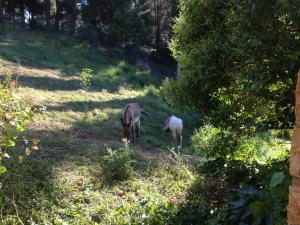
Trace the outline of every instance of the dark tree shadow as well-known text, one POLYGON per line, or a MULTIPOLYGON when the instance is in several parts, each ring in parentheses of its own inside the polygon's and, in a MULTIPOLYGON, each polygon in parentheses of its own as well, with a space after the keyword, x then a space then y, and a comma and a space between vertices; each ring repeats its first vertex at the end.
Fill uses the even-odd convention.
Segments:
POLYGON ((25 86, 31 88, 43 90, 54 91, 61 90, 72 91, 81 89, 80 83, 79 80, 71 79, 66 80, 57 78, 49 77, 44 77, 24 76, 18 76, 18 81, 21 86, 25 86))

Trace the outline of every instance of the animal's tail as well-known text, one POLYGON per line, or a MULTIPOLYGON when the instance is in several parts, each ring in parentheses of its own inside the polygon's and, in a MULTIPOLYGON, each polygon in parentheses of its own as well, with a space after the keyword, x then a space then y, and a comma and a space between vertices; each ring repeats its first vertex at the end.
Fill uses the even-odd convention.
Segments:
POLYGON ((141 113, 149 117, 150 117, 150 114, 144 111, 141 111, 141 113))

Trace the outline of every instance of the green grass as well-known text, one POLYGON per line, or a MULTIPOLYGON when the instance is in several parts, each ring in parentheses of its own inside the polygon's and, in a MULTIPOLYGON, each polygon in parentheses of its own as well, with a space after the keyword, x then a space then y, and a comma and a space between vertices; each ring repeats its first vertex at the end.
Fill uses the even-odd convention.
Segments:
POLYGON ((1 197, 0 224, 138 224, 145 219, 140 215, 146 214, 155 218, 155 212, 142 207, 140 203, 149 198, 155 206, 170 204, 174 206, 184 201, 187 192, 195 179, 193 173, 183 164, 172 164, 169 158, 168 146, 175 146, 172 136, 162 131, 163 123, 167 117, 175 113, 185 121, 184 136, 184 148, 189 145, 188 138, 199 120, 194 114, 175 112, 166 105, 158 89, 162 80, 148 71, 143 71, 128 63, 106 48, 95 49, 88 45, 64 36, 37 32, 24 32, 5 26, 0 26, 0 76, 11 72, 19 82, 18 95, 37 108, 45 107, 45 111, 36 114, 25 133, 26 137, 40 139, 39 149, 27 157, 21 148, 17 148, 11 160, 7 162, 8 172, 0 178, 3 186, 0 190, 1 197), (117 182, 107 186, 103 180, 100 158, 108 147, 115 149, 122 145, 122 130, 120 120, 123 107, 130 102, 137 102, 152 116, 143 118, 140 137, 134 145, 130 145, 138 163, 134 166, 134 177, 128 181, 117 182), (94 70, 91 90, 85 95, 80 86, 79 75, 84 67, 94 70), (130 216, 126 213, 133 209, 138 210, 139 214, 130 216), (19 153, 24 156, 23 164, 17 161, 19 153), (123 197, 118 196, 118 190, 122 190, 126 193, 123 197))
MULTIPOLYGON (((226 198, 226 185, 222 178, 199 175, 193 166, 182 162, 182 157, 177 157, 168 150, 176 145, 170 134, 162 131, 164 120, 173 113, 184 120, 183 147, 180 151, 185 154, 190 153, 201 156, 209 150, 215 151, 219 136, 214 134, 211 130, 204 127, 197 133, 201 120, 196 114, 189 112, 178 112, 168 106, 161 95, 160 89, 162 78, 169 74, 152 74, 151 71, 141 70, 134 65, 126 62, 122 55, 122 50, 101 47, 95 48, 65 36, 48 33, 34 32, 24 32, 8 26, 0 26, 0 80, 6 73, 12 73, 19 83, 18 96, 28 102, 35 108, 45 109, 34 116, 25 133, 25 137, 40 139, 39 150, 33 151, 28 157, 20 146, 16 148, 11 159, 4 162, 9 171, 0 177, 1 186, 0 193, 0 224, 117 224, 206 224, 211 209, 216 209, 216 204, 222 204, 226 198), (133 152, 135 161, 132 179, 106 183, 101 159, 106 153, 106 148, 119 149, 122 145, 122 129, 120 121, 123 107, 129 102, 138 102, 143 110, 149 113, 151 117, 143 117, 141 124, 141 136, 135 144, 130 144, 130 148, 133 152), (81 88, 79 76, 83 68, 93 69, 92 87, 86 94, 81 88), (18 155, 23 155, 24 159, 23 163, 18 162, 18 155)), ((265 132, 241 143, 241 150, 236 153, 236 157, 246 161, 247 156, 262 161, 272 158, 280 158, 289 146, 273 134, 265 132)), ((199 160, 194 156, 186 156, 192 161, 199 160)))

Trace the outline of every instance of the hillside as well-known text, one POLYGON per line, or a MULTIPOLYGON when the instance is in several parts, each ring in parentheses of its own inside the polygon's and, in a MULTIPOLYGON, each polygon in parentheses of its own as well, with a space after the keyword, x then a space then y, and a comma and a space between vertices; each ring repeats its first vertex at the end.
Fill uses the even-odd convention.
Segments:
MULTIPOLYGON (((12 162, 7 165, 9 172, 3 176, 1 193, 2 198, 1 224, 138 224, 145 220, 144 216, 149 217, 149 221, 155 221, 156 213, 163 213, 158 209, 169 210, 176 214, 175 206, 185 202, 186 191, 192 186, 195 177, 185 164, 170 163, 178 159, 167 149, 175 144, 170 135, 161 131, 164 120, 175 112, 165 104, 159 89, 163 76, 168 75, 155 76, 148 70, 139 69, 135 64, 130 64, 120 57, 122 50, 102 48, 95 49, 85 43, 81 43, 64 36, 37 32, 22 32, 2 25, 0 32, 0 75, 12 74, 19 84, 18 95, 34 108, 39 109, 26 132, 26 138, 36 138, 40 140, 39 149, 28 156, 19 148, 15 151, 12 162), (134 145, 129 144, 135 155, 134 177, 129 181, 115 182, 108 185, 104 181, 100 160, 106 153, 108 148, 116 149, 122 147, 122 128, 120 122, 123 107, 130 102, 137 102, 151 115, 142 119, 141 136, 134 145), (83 68, 93 69, 92 88, 86 93, 81 89, 79 76, 83 68), (25 158, 22 163, 18 162, 19 153, 25 158)), ((189 143, 188 138, 199 120, 195 115, 176 112, 184 120, 184 149, 189 143)))

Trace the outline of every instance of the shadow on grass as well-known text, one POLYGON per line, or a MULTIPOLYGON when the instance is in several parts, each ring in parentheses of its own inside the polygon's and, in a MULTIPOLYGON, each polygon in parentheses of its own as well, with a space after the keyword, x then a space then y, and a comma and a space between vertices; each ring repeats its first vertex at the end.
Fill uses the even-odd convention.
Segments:
MULTIPOLYGON (((111 93, 116 92, 122 86, 126 86, 130 87, 135 90, 143 90, 147 86, 152 85, 156 87, 160 86, 160 81, 148 74, 132 68, 128 72, 119 65, 125 63, 121 60, 120 63, 112 67, 113 69, 118 70, 118 72, 114 72, 113 77, 110 77, 104 69, 98 71, 96 75, 94 75, 89 92, 95 92, 100 91, 104 89, 111 93)), ((60 91, 71 91, 82 90, 79 78, 72 78, 64 77, 60 78, 48 76, 34 76, 27 74, 26 75, 14 74, 14 79, 18 79, 19 85, 22 86, 32 88, 37 90, 60 91)), ((0 74, 0 78, 5 75, 0 74)))
MULTIPOLYGON (((150 201, 146 207, 143 205, 136 205, 137 208, 133 209, 138 212, 141 211, 146 215, 142 221, 140 219, 139 224, 148 224, 163 225, 168 224, 185 225, 202 224, 200 225, 218 224, 210 221, 212 219, 211 210, 216 209, 216 204, 210 195, 212 194, 214 196, 220 194, 218 198, 222 198, 223 194, 219 190, 219 183, 213 182, 208 186, 204 183, 202 179, 197 179, 194 183, 191 188, 186 191, 185 199, 180 201, 181 202, 172 201, 162 204, 157 201, 150 201), (219 192, 213 193, 216 189, 219 192), (149 210, 148 210, 144 208, 149 207, 149 210)), ((138 224, 135 217, 129 221, 129 224, 138 224)))
POLYGON ((184 122, 183 143, 184 147, 188 144, 189 138, 192 133, 195 126, 200 125, 201 121, 195 114, 189 113, 176 113, 171 109, 166 106, 161 97, 149 91, 144 96, 122 99, 116 99, 105 101, 73 101, 62 103, 59 105, 50 105, 47 109, 48 111, 57 113, 62 112, 78 112, 85 113, 86 117, 76 121, 73 125, 75 130, 86 133, 86 136, 94 136, 103 137, 100 139, 106 139, 116 138, 121 139, 122 127, 119 119, 122 117, 122 111, 126 104, 136 102, 141 106, 142 110, 150 114, 150 117, 142 116, 141 127, 141 136, 138 140, 138 143, 151 145, 155 147, 161 147, 165 149, 169 146, 175 146, 175 142, 170 134, 162 131, 164 125, 164 121, 170 116, 174 114, 182 118, 184 122))
POLYGON ((74 194, 82 194, 87 188, 91 186, 95 189, 101 188, 102 184, 101 176, 97 175, 100 171, 99 161, 97 158, 99 152, 103 151, 103 146, 100 142, 96 143, 86 139, 80 139, 64 132, 52 132, 28 130, 26 135, 37 138, 41 140, 38 151, 32 151, 30 156, 26 156, 24 150, 19 147, 13 152, 12 157, 5 165, 8 171, 1 177, 2 188, 0 189, 1 209, 1 224, 30 224, 33 222, 37 224, 55 224, 55 220, 58 214, 63 218, 70 217, 70 221, 77 219, 63 210, 71 207, 72 202, 69 198, 74 194), (18 155, 23 155, 24 159, 22 163, 18 162, 18 155), (71 174, 65 175, 66 170, 71 174))
POLYGON ((26 87, 43 90, 54 91, 61 90, 72 91, 81 89, 80 83, 79 80, 71 79, 68 80, 51 77, 44 77, 24 76, 19 76, 18 79, 19 84, 26 87))
MULTIPOLYGON (((0 36, 3 40, 2 45, 0 42, 0 57, 16 66, 17 62, 26 67, 43 70, 44 69, 53 69, 61 71, 66 75, 79 76, 83 68, 89 68, 93 70, 95 75, 92 82, 92 91, 103 89, 113 92, 117 90, 120 85, 126 84, 136 89, 142 88, 148 85, 155 85, 156 87, 160 85, 162 78, 153 76, 149 71, 140 70, 136 65, 126 61, 126 57, 121 55, 117 58, 111 58, 105 55, 109 50, 100 50, 91 47, 83 43, 79 43, 74 40, 58 36, 54 36, 49 39, 40 34, 37 38, 28 43, 29 34, 26 31, 23 38, 13 37, 18 34, 12 33, 5 36, 0 36)), ((51 78, 34 78, 29 73, 27 78, 21 78, 25 81, 23 85, 38 89, 51 90, 75 90, 80 88, 79 81, 73 80, 69 81, 69 85, 63 78, 61 81, 67 84, 60 84, 59 79, 51 78)))
MULTIPOLYGON (((79 194, 85 191, 83 184, 86 183, 90 185, 89 188, 96 189, 100 189, 103 185, 103 181, 101 175, 101 167, 99 158, 107 147, 112 147, 114 150, 122 145, 121 139, 122 129, 119 118, 124 105, 129 102, 138 102, 145 111, 149 112, 152 115, 143 119, 141 129, 142 133, 136 144, 131 146, 132 149, 139 148, 148 149, 144 146, 151 146, 150 150, 155 146, 165 149, 167 146, 172 144, 172 137, 162 132, 161 129, 162 123, 166 117, 170 115, 172 111, 162 103, 160 97, 149 93, 141 97, 90 103, 89 110, 99 108, 101 112, 112 108, 120 110, 110 112, 104 117, 98 117, 92 114, 88 110, 81 119, 72 124, 71 128, 66 130, 28 130, 25 135, 40 139, 39 150, 28 157, 26 157, 23 149, 24 162, 21 164, 17 163, 18 152, 15 153, 14 160, 9 163, 8 170, 10 178, 2 181, 3 187, 0 191, 5 209, 2 212, 3 219, 2 224, 19 224, 17 216, 17 211, 20 218, 26 225, 28 221, 33 221, 36 223, 53 223, 56 215, 59 214, 61 218, 68 217, 72 221, 77 219, 73 216, 62 210, 71 206, 66 206, 73 193, 79 194), (70 172, 74 172, 75 179, 72 174, 64 175, 64 171, 70 171, 70 164, 72 164, 70 172), (65 183, 57 184, 57 179, 62 179, 65 183), (75 177, 82 173, 83 175, 78 178, 75 177), (69 180, 75 180, 71 185, 69 180), (14 199, 15 204, 11 201, 14 199), (56 168, 59 168, 58 173, 56 168)), ((75 104, 68 102, 61 108, 50 108, 49 110, 59 111, 68 110, 81 112, 85 102, 76 102, 75 104)), ((145 169, 143 165, 135 167, 138 173, 143 173, 145 169)), ((192 132, 192 127, 187 126, 185 135, 192 132)), ((139 165, 143 160, 139 158, 139 165)), ((143 162, 146 166, 150 164, 143 162)), ((192 118, 184 117, 187 120, 192 118)))

